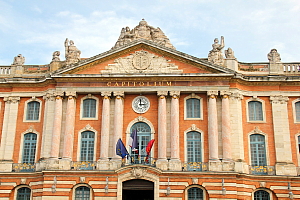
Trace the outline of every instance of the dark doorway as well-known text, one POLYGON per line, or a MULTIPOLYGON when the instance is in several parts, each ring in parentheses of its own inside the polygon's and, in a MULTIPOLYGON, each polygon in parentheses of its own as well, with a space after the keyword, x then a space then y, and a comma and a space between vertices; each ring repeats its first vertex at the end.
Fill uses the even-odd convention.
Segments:
POLYGON ((123 189, 122 196, 122 200, 154 200, 154 183, 146 180, 138 179, 133 179, 135 180, 131 180, 123 182, 123 189))

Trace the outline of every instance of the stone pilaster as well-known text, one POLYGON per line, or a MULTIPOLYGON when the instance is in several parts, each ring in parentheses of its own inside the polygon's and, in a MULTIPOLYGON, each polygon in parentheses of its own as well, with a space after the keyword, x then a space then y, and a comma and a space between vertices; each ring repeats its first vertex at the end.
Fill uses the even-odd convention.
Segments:
POLYGON ((62 100, 63 92, 57 92, 53 95, 55 95, 55 117, 53 122, 52 141, 50 157, 53 158, 58 159, 59 155, 59 149, 61 133, 61 129, 62 123, 61 125, 62 119, 62 100))
POLYGON ((159 96, 158 99, 158 159, 156 163, 157 168, 159 168, 163 170, 167 170, 168 168, 168 162, 166 157, 167 149, 167 145, 166 141, 167 137, 167 120, 166 101, 166 97, 168 93, 167 91, 158 91, 157 94, 159 96))
POLYGON ((274 96, 270 96, 272 107, 273 124, 274 134, 275 145, 276 159, 276 167, 275 165, 277 175, 292 175, 296 176, 297 174, 295 165, 293 164, 291 146, 290 133, 288 117, 288 112, 287 103, 289 98, 281 95, 274 96))
POLYGON ((55 97, 53 92, 47 92, 45 96, 43 98, 45 101, 44 117, 43 128, 42 147, 41 148, 41 158, 42 158, 46 159, 50 157, 51 148, 51 144, 53 127, 53 122, 55 117, 54 113, 55 107, 55 97))
POLYGON ((242 103, 243 95, 238 92, 233 92, 230 96, 229 102, 230 100, 229 108, 230 106, 229 113, 230 111, 231 128, 232 134, 231 141, 232 157, 235 162, 235 171, 237 172, 248 173, 248 168, 249 168, 246 162, 245 163, 244 152, 245 146, 244 148, 243 124, 242 120, 243 118, 242 107, 242 103))
POLYGON ((67 106, 66 117, 65 130, 64 139, 63 154, 63 158, 71 161, 72 159, 73 146, 74 136, 75 115, 76 110, 75 108, 75 104, 76 92, 72 91, 68 91, 66 92, 67 100, 67 106))
POLYGON ((1 140, 0 155, 0 171, 8 171, 8 172, 12 170, 13 157, 14 147, 15 138, 17 122, 18 113, 18 109, 20 98, 21 97, 10 96, 12 97, 4 97, 5 106, 3 123, 1 140))
MULTIPOLYGON (((117 92, 113 92, 113 93, 115 97, 115 103, 114 122, 114 130, 113 147, 113 151, 115 151, 115 145, 116 145, 119 138, 122 138, 123 128, 123 116, 124 108, 123 103, 124 91, 115 91, 117 92)), ((115 154, 114 155, 112 163, 113 162, 114 162, 112 166, 113 166, 114 169, 120 167, 122 162, 121 159, 121 157, 115 154)))
POLYGON ((101 134, 100 159, 98 162, 98 169, 107 170, 109 169, 109 161, 108 157, 109 149, 109 140, 110 120, 110 100, 111 92, 107 91, 103 92, 101 92, 101 96, 103 96, 102 116, 101 134))
POLYGON ((178 91, 171 91, 170 94, 172 98, 171 101, 171 159, 169 163, 169 170, 172 170, 177 171, 181 170, 181 164, 179 152, 180 152, 179 139, 179 98, 180 92, 178 91))

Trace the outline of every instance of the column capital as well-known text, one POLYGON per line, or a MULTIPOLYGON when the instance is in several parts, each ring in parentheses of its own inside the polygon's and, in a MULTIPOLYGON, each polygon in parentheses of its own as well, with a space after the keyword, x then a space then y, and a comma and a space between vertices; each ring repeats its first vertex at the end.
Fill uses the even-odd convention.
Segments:
POLYGON ((124 97, 124 91, 114 91, 113 94, 114 96, 119 97, 124 97))
POLYGON ((157 91, 157 95, 160 96, 167 96, 168 95, 168 91, 157 91))
POLYGON ((172 96, 172 98, 176 98, 174 99, 179 98, 180 94, 180 91, 170 91, 170 96, 172 96))
POLYGON ((244 96, 239 92, 235 92, 231 94, 230 97, 232 99, 242 100, 244 96))
POLYGON ((101 97, 102 96, 105 98, 110 97, 112 92, 110 91, 102 91, 101 93, 101 97))
POLYGON ((212 91, 207 91, 207 96, 208 94, 209 98, 213 98, 212 99, 216 98, 217 95, 218 97, 218 91, 214 90, 210 90, 212 91))
POLYGON ((56 91, 53 93, 55 97, 61 96, 60 97, 64 96, 64 92, 62 91, 56 91))
POLYGON ((287 96, 277 95, 271 95, 270 98, 271 103, 274 104, 286 104, 288 102, 289 98, 287 96))
POLYGON ((14 96, 10 96, 8 97, 4 97, 4 99, 3 100, 7 103, 18 103, 20 101, 20 97, 14 96))
POLYGON ((222 98, 230 98, 228 97, 232 94, 231 93, 230 91, 229 91, 224 90, 220 91, 220 96, 221 94, 222 98))
POLYGON ((71 97, 72 98, 76 98, 76 91, 65 91, 65 95, 69 97, 70 98, 71 97))
POLYGON ((46 92, 46 94, 44 94, 43 99, 47 101, 54 101, 55 100, 55 96, 53 91, 51 92, 46 92))

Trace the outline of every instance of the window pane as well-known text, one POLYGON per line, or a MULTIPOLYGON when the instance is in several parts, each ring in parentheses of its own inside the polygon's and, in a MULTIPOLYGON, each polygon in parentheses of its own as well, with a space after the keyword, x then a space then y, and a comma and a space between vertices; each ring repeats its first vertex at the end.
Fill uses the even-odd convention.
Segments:
POLYGON ((37 135, 33 133, 29 133, 24 135, 23 152, 22 164, 23 163, 29 163, 34 164, 35 160, 36 146, 37 135))
POLYGON ((80 160, 83 161, 90 161, 90 162, 94 161, 94 142, 95 136, 94 132, 88 131, 86 131, 81 134, 81 156, 80 160))
POLYGON ((298 122, 300 122, 300 102, 296 102, 295 104, 295 108, 296 120, 298 122))
POLYGON ((251 162, 253 166, 265 166, 267 165, 266 160, 266 156, 265 141, 265 137, 262 135, 256 134, 254 134, 250 136, 250 140, 251 158, 251 162))
POLYGON ((83 110, 82 114, 83 116, 81 117, 86 118, 95 118, 96 116, 96 100, 94 99, 85 99, 83 102, 83 110))
POLYGON ((195 98, 191 98, 186 100, 186 118, 198 118, 202 117, 200 115, 200 100, 195 98))
POLYGON ((31 192, 30 188, 25 187, 21 187, 23 188, 18 189, 17 194, 17 198, 15 199, 20 200, 30 200, 30 196, 31 192))
POLYGON ((249 102, 248 103, 248 107, 249 117, 249 121, 261 121, 263 120, 262 103, 258 101, 251 101, 249 102))
POLYGON ((188 200, 203 200, 203 190, 199 188, 195 187, 194 188, 190 188, 188 191, 188 200))
POLYGON ((201 153, 201 134, 198 132, 192 131, 194 132, 188 132, 187 135, 187 161, 190 162, 202 162, 201 153))
POLYGON ((29 102, 27 105, 27 111, 26 120, 39 120, 39 115, 40 103, 36 101, 31 101, 33 102, 29 102))
POLYGON ((270 199, 269 194, 269 193, 263 190, 259 190, 255 192, 254 195, 254 200, 269 200, 270 199))
POLYGON ((82 186, 77 188, 76 187, 75 194, 75 200, 90 200, 90 189, 88 187, 82 186))

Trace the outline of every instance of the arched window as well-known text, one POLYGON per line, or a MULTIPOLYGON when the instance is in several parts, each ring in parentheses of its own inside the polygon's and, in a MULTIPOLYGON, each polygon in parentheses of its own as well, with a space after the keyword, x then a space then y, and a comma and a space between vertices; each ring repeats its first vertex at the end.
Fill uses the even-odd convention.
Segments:
POLYGON ((34 164, 35 160, 36 149, 37 135, 34 133, 28 133, 24 135, 23 152, 22 163, 27 163, 34 164))
POLYGON ((263 190, 259 190, 255 192, 254 195, 254 200, 270 200, 270 196, 268 192, 263 190))
POLYGON ((133 130, 137 130, 138 149, 138 153, 130 151, 133 164, 134 163, 143 163, 145 160, 147 154, 146 153, 146 147, 148 143, 151 139, 151 129, 148 124, 147 124, 143 122, 136 122, 131 128, 131 134, 133 130))
POLYGON ((251 162, 252 166, 265 166, 267 165, 266 158, 265 138, 265 136, 258 134, 253 134, 250 136, 250 140, 251 158, 251 162))
POLYGON ((98 102, 94 99, 88 98, 90 99, 87 99, 83 100, 83 108, 82 117, 85 118, 96 118, 96 102, 98 102))
POLYGON ((299 101, 295 103, 295 108, 296 122, 300 122, 300 101, 299 101))
POLYGON ((86 131, 81 133, 81 146, 80 161, 94 161, 94 147, 95 137, 95 133, 90 131, 86 131))
POLYGON ((30 200, 31 194, 31 189, 27 187, 22 187, 17 190, 17 195, 16 200, 30 200))
POLYGON ((75 200, 90 200, 90 188, 89 188, 85 186, 79 186, 81 187, 77 187, 75 190, 75 200))
POLYGON ((192 131, 187 133, 187 161, 190 162, 202 162, 201 144, 201 135, 200 133, 195 131, 192 131))
POLYGON ((188 200, 201 200, 205 199, 203 197, 203 190, 201 188, 195 187, 191 187, 193 188, 188 189, 188 200))
POLYGON ((248 102, 248 107, 249 121, 263 121, 263 116, 262 103, 258 101, 252 101, 248 102))
POLYGON ((40 103, 36 101, 32 101, 28 103, 27 102, 27 107, 26 120, 39 120, 40 104, 40 103))
POLYGON ((194 98, 190 98, 186 100, 186 118, 201 118, 200 113, 200 99, 194 98))

